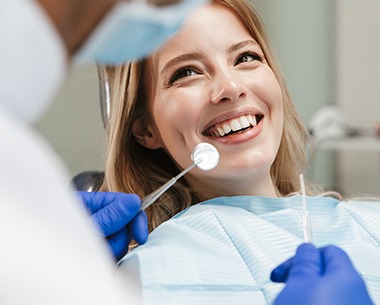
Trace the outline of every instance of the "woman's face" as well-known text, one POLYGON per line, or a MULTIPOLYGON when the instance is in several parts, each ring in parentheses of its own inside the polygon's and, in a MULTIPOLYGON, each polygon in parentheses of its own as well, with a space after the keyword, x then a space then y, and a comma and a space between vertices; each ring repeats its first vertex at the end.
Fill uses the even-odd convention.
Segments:
POLYGON ((268 64, 260 47, 233 12, 222 5, 212 4, 201 8, 188 20, 183 29, 150 58, 149 70, 150 96, 149 107, 152 123, 148 126, 149 132, 144 141, 144 145, 151 149, 162 147, 169 153, 180 168, 187 168, 191 163, 191 152, 195 145, 201 142, 207 142, 215 146, 220 154, 220 161, 217 167, 209 171, 205 171, 195 168, 185 176, 186 181, 204 199, 221 195, 250 195, 277 196, 270 177, 270 169, 278 150, 283 130, 283 105, 281 89, 275 76, 268 64))

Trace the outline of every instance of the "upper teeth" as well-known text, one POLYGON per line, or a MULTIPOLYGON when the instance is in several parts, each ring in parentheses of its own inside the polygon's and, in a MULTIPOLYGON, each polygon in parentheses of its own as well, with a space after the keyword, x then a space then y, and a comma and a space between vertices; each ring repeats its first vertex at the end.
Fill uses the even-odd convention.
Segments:
POLYGON ((250 126, 257 126, 256 117, 252 115, 244 115, 237 118, 235 118, 229 121, 224 122, 220 124, 215 125, 215 130, 213 131, 213 135, 219 137, 221 137, 233 131, 235 132, 246 128, 250 126))

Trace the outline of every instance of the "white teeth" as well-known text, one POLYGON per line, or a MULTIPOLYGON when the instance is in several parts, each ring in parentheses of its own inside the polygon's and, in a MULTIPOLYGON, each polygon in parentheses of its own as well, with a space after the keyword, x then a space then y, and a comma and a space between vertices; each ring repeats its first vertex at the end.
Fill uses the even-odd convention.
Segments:
POLYGON ((219 134, 221 137, 224 136, 225 132, 224 132, 223 128, 219 127, 217 127, 217 132, 219 132, 219 134))
POLYGON ((232 130, 235 131, 242 129, 242 127, 240 123, 237 119, 235 119, 231 121, 230 125, 232 130))
POLYGON ((257 124, 256 117, 251 115, 249 115, 248 118, 249 121, 252 126, 256 126, 257 124))
POLYGON ((241 128, 246 128, 250 126, 250 123, 247 117, 243 116, 239 118, 241 126, 241 128))
POLYGON ((214 136, 218 137, 222 137, 232 131, 237 131, 253 126, 253 127, 257 125, 256 117, 253 115, 245 115, 247 116, 242 116, 238 118, 232 120, 228 122, 221 125, 216 126, 216 128, 213 133, 214 136))
POLYGON ((224 126, 223 124, 223 129, 225 133, 226 134, 227 134, 232 130, 230 126, 225 124, 224 126))

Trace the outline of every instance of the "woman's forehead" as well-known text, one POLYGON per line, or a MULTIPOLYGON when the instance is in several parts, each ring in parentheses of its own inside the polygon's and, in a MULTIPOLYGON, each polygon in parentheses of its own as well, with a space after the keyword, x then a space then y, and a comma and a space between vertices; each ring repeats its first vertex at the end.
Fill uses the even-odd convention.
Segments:
POLYGON ((255 41, 251 34, 237 13, 227 6, 220 4, 212 3, 198 9, 185 23, 181 30, 169 40, 157 51, 151 57, 151 61, 157 70, 161 70, 167 61, 184 54, 192 54, 201 53, 209 47, 211 51, 216 50, 215 47, 220 46, 227 48, 242 41, 250 39, 255 41))

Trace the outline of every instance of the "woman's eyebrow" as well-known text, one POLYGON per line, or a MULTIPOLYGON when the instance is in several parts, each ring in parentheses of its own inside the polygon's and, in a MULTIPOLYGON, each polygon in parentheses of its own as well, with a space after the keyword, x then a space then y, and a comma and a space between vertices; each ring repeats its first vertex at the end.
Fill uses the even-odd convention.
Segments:
POLYGON ((186 61, 195 60, 199 59, 202 56, 198 53, 186 53, 188 54, 183 54, 176 57, 168 61, 163 68, 160 73, 161 75, 165 75, 165 74, 170 67, 174 66, 186 61))
MULTIPOLYGON (((203 57, 198 53, 186 53, 188 54, 183 54, 176 57, 168 61, 163 68, 160 73, 162 76, 166 74, 167 70, 171 67, 182 63, 182 62, 201 59, 199 58, 203 57)), ((243 41, 242 41, 231 46, 228 50, 231 53, 247 46, 259 46, 259 45, 255 40, 251 39, 243 41)))
POLYGON ((242 41, 231 46, 228 50, 231 53, 247 46, 260 46, 255 40, 251 39, 243 41, 242 41))

